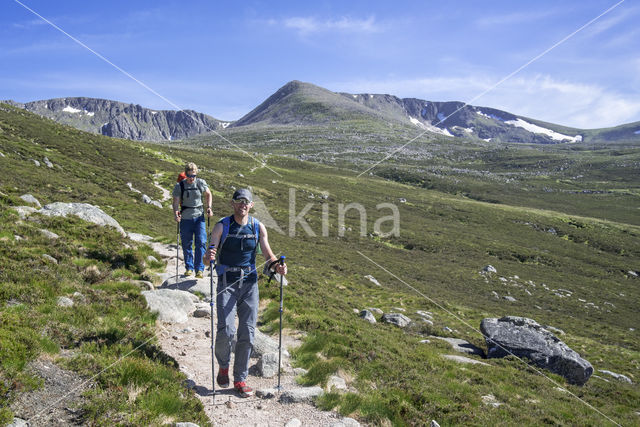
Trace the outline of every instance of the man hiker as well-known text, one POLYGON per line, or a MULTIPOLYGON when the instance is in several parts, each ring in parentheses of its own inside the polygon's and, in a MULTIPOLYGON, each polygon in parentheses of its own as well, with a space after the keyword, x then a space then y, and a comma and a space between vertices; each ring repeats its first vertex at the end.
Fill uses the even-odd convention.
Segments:
MULTIPOLYGON (((235 357, 233 373, 235 389, 241 397, 250 397, 254 391, 245 382, 248 376, 249 360, 253 347, 259 302, 258 277, 256 266, 256 253, 259 246, 266 261, 272 263, 278 260, 270 248, 267 231, 264 225, 248 214, 253 205, 252 194, 248 189, 238 189, 233 195, 231 203, 233 214, 220 220, 213 228, 210 241, 213 246, 206 253, 204 259, 207 264, 218 254, 218 261, 216 265, 216 272, 218 276, 216 305, 218 326, 215 342, 215 354, 219 367, 219 371, 216 380, 220 387, 225 388, 229 386, 229 370, 232 340, 236 332, 234 319, 237 311, 238 317, 237 340, 235 348, 235 357)), ((287 266, 283 263, 277 265, 276 272, 282 275, 287 274, 287 266)))
POLYGON ((179 224, 185 267, 185 276, 192 276, 195 269, 197 278, 202 278, 204 269, 203 258, 206 247, 206 225, 202 200, 204 194, 207 216, 212 216, 211 206, 212 202, 212 195, 205 180, 197 177, 198 169, 194 163, 188 163, 185 167, 186 178, 175 185, 173 191, 173 208, 175 219, 179 224), (195 238, 195 251, 194 247, 194 236, 195 238))

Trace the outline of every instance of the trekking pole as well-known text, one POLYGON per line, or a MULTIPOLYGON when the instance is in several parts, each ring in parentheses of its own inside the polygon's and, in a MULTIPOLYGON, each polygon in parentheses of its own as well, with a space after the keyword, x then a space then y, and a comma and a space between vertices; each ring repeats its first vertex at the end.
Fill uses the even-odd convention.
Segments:
POLYGON ((176 262, 176 282, 178 281, 179 271, 178 273, 179 265, 179 258, 180 238, 180 222, 177 222, 177 233, 176 262))
MULTIPOLYGON (((215 371, 214 362, 215 352, 214 329, 214 303, 215 305, 214 294, 213 273, 215 266, 215 259, 212 258, 210 261, 210 301, 211 323, 211 361, 212 383, 212 402, 215 406, 215 371)), ((209 247, 209 249, 214 249, 216 245, 212 244, 209 247)))
MULTIPOLYGON (((278 384, 276 389, 280 391, 281 389, 281 366, 282 344, 282 327, 283 305, 283 274, 280 274, 280 300, 279 311, 280 315, 279 326, 279 347, 278 370, 278 384)), ((278 261, 280 265, 284 265, 285 256, 283 254, 278 261)))

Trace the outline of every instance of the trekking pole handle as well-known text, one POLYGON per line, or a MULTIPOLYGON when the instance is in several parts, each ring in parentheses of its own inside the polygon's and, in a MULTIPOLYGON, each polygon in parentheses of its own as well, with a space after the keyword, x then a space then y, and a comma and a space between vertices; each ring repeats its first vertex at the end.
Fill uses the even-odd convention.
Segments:
POLYGON ((280 265, 284 265, 285 259, 286 258, 283 254, 279 259, 278 262, 280 265))
MULTIPOLYGON (((209 249, 209 250, 214 249, 215 249, 215 244, 210 244, 209 249)), ((214 259, 213 258, 210 260, 210 264, 214 263, 214 259)))

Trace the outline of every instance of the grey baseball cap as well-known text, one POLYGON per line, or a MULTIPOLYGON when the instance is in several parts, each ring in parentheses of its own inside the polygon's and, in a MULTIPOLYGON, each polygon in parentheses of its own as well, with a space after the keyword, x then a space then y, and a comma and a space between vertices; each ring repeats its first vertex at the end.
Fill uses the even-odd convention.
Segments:
POLYGON ((232 199, 236 200, 241 199, 246 199, 251 202, 253 201, 252 195, 250 191, 247 189, 239 189, 234 192, 232 199))

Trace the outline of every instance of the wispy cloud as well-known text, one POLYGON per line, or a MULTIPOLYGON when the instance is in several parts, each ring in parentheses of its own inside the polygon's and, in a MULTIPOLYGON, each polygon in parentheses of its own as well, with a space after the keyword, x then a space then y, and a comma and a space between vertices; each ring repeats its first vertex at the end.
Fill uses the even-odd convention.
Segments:
MULTIPOLYGON (((640 93, 622 93, 597 85, 565 80, 558 80, 546 75, 533 75, 513 78, 474 102, 473 104, 506 110, 512 113, 558 124, 582 128, 608 127, 638 120, 640 116, 640 93)), ((402 97, 413 97, 433 101, 468 101, 489 88, 495 83, 495 79, 485 76, 432 77, 411 79, 363 80, 325 84, 331 90, 354 93, 379 93, 390 94, 402 97)))
POLYGON ((480 17, 475 20, 475 25, 482 28, 487 27, 513 25, 537 21, 557 14, 559 12, 552 10, 548 10, 544 11, 537 11, 533 12, 529 11, 525 12, 518 12, 480 17))
POLYGON ((335 31, 355 33, 373 33, 381 31, 380 27, 373 16, 363 19, 356 19, 348 17, 344 17, 337 19, 331 19, 323 20, 313 17, 299 17, 291 17, 280 20, 272 20, 268 22, 273 25, 280 25, 286 28, 294 30, 303 35, 309 35, 307 34, 335 31))

